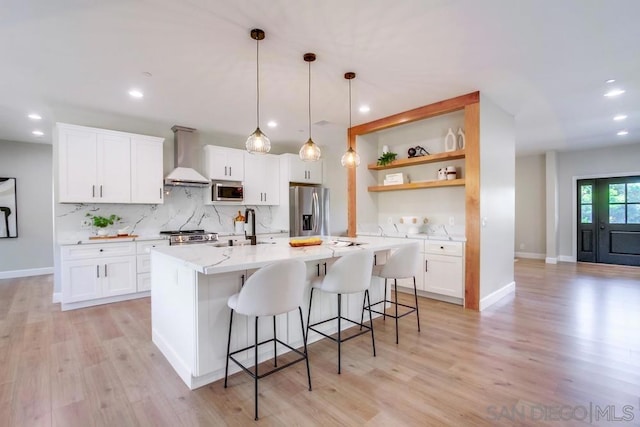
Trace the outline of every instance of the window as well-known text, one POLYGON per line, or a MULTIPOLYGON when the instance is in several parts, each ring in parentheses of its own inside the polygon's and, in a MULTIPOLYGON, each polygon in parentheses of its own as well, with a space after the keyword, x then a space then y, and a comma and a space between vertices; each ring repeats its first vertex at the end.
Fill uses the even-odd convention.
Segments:
POLYGON ((580 186, 580 213, 581 223, 586 224, 591 224, 593 221, 593 188, 592 184, 584 184, 580 186))
POLYGON ((629 183, 608 184, 608 198, 609 220, 609 224, 640 224, 640 182, 633 182, 629 183))

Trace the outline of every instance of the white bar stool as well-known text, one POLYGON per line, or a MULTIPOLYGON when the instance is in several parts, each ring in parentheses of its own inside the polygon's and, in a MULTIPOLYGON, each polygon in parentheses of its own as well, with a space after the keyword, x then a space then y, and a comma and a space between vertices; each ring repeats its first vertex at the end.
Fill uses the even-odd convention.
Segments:
POLYGON ((270 264, 261 268, 250 277, 239 292, 228 299, 228 305, 231 309, 227 350, 224 387, 227 387, 229 360, 232 360, 254 379, 255 409, 255 420, 258 420, 258 380, 303 360, 306 361, 307 372, 310 392, 312 390, 305 331, 301 306, 303 301, 306 277, 306 267, 303 261, 293 259, 270 264), (276 338, 276 315, 287 313, 297 308, 299 312, 304 348, 304 353, 276 338), (255 316, 255 341, 253 345, 230 352, 231 336, 234 312, 247 316, 255 316), (272 342, 274 345, 274 369, 259 375, 258 366, 258 346, 272 342), (259 316, 273 316, 274 338, 258 343, 258 320, 259 316), (300 357, 282 366, 277 366, 277 347, 278 343, 297 353, 300 357), (254 364, 253 371, 246 367, 233 357, 236 354, 254 348, 254 364))
POLYGON ((341 343, 366 333, 371 332, 373 353, 375 357, 375 344, 372 318, 370 312, 370 326, 364 325, 362 319, 360 323, 342 316, 342 295, 363 292, 366 301, 370 302, 368 290, 370 286, 373 262, 373 251, 359 248, 353 252, 339 258, 330 268, 324 277, 315 279, 311 284, 311 290, 307 323, 307 338, 310 329, 338 343, 338 374, 341 374, 341 343), (314 290, 337 294, 338 316, 312 324, 310 324, 311 310, 314 290), (361 331, 342 340, 341 334, 341 320, 345 320, 361 327, 361 331), (314 328, 314 327, 337 319, 337 339, 314 328))
POLYGON ((362 316, 364 316, 364 310, 382 315, 384 320, 388 316, 395 318, 396 340, 396 344, 399 344, 398 335, 398 319, 414 312, 416 313, 418 330, 420 333, 420 324, 415 274, 419 267, 420 261, 419 243, 417 243, 401 247, 395 251, 383 265, 372 274, 375 276, 384 278, 384 295, 382 300, 372 304, 363 301, 363 312, 362 316), (413 282, 415 302, 415 306, 412 306, 398 302, 397 279, 412 278, 413 282), (387 283, 388 279, 394 279, 394 300, 387 300, 387 283), (387 314, 385 308, 387 302, 395 307, 395 314, 387 314), (398 314, 398 305, 410 309, 402 314, 398 314), (379 304, 383 304, 383 311, 377 311, 371 307, 379 304))

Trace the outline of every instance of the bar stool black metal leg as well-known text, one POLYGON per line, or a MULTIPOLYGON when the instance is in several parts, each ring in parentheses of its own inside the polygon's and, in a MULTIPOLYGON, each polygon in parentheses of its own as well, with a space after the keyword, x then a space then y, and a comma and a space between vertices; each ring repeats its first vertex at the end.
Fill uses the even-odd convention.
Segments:
MULTIPOLYGON (((370 328, 372 340, 373 354, 374 358, 376 356, 375 343, 373 327, 372 314, 370 310, 369 312, 370 324, 370 328)), ((370 304, 370 296, 368 290, 366 290, 365 293, 369 306, 370 304)))
POLYGON ((399 343, 398 338, 398 300, 397 283, 397 279, 394 278, 395 307, 395 319, 396 339, 396 344, 398 344, 399 343))
POLYGON ((234 310, 231 310, 230 314, 229 331, 227 347, 226 360, 225 371, 225 375, 224 388, 227 388, 228 368, 229 366, 229 359, 230 347, 231 335, 232 325, 234 310))
POLYGON ((312 303, 313 292, 314 288, 312 287, 310 291, 309 307, 308 312, 307 324, 306 333, 305 338, 304 336, 305 341, 308 341, 309 327, 310 323, 310 319, 312 303))
POLYGON ((276 331, 276 317, 274 314, 273 318, 273 322, 274 342, 274 367, 277 367, 277 350, 276 331))
POLYGON ((254 388, 255 410, 255 420, 258 420, 258 361, 258 318, 256 315, 255 322, 255 342, 254 353, 255 361, 254 370, 255 374, 254 381, 254 388))
MULTIPOLYGON (((362 330, 364 318, 364 313, 366 309, 367 294, 366 292, 368 291, 365 291, 365 293, 363 296, 363 301, 361 317, 360 328, 358 329, 362 330)), ((370 307, 369 308, 370 310, 370 307)))
POLYGON ((387 278, 385 278, 384 286, 383 303, 383 321, 386 321, 386 305, 387 299, 386 301, 387 289, 387 278))
POLYGON ((311 380, 310 371, 309 356, 308 358, 307 344, 305 334, 305 330, 304 326, 302 310, 299 306, 299 311, 301 326, 304 348, 304 352, 306 361, 307 373, 308 375, 309 391, 312 391, 311 380))
POLYGON ((415 305, 417 320, 418 331, 420 332, 420 320, 419 315, 418 300, 417 293, 416 280, 414 275, 413 277, 414 291, 415 301, 415 305))
POLYGON ((338 374, 342 373, 341 372, 341 298, 342 294, 337 294, 338 300, 338 318, 337 316, 338 324, 338 336, 337 340, 338 348, 338 374))

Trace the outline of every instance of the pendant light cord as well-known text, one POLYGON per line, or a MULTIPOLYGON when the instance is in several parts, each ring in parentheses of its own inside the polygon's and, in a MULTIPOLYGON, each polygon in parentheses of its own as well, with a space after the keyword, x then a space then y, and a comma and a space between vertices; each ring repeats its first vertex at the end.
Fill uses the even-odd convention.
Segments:
POLYGON ((257 97, 256 110, 257 124, 257 128, 259 128, 259 122, 260 124, 259 115, 260 96, 259 83, 259 40, 257 37, 256 42, 256 77, 257 97))
POLYGON ((348 134, 349 142, 349 149, 351 149, 351 137, 352 117, 352 109, 351 88, 351 79, 348 80, 349 88, 349 130, 348 134))
POLYGON ((309 75, 308 82, 308 96, 309 100, 308 111, 309 131, 309 140, 311 140, 311 88, 311 62, 308 62, 308 77, 309 75))

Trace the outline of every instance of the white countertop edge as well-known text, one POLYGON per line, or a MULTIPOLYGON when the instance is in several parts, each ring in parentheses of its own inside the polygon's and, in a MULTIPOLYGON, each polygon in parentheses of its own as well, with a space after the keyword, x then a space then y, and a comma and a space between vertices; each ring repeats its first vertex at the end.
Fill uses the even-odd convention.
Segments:
POLYGON ((358 232, 356 236, 372 236, 384 238, 398 238, 417 239, 426 240, 441 241, 445 241, 466 242, 466 237, 461 235, 452 235, 449 237, 445 235, 434 235, 423 233, 410 234, 406 233, 386 233, 380 237, 380 233, 366 232, 358 232))
POLYGON ((75 245, 98 244, 120 243, 127 242, 143 241, 162 240, 168 240, 168 236, 162 235, 143 235, 135 237, 124 237, 101 239, 94 239, 90 240, 87 236, 82 236, 75 239, 71 237, 57 240, 57 245, 75 245))

